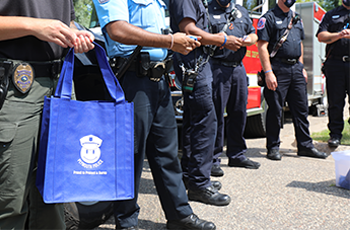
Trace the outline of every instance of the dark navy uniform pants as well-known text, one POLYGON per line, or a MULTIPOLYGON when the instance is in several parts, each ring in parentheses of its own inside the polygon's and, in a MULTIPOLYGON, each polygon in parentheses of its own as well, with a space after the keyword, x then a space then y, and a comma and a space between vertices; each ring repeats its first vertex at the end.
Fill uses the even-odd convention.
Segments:
POLYGON ((213 159, 213 153, 217 127, 217 123, 214 105, 212 98, 212 73, 209 63, 207 63, 201 67, 192 93, 184 93, 184 104, 183 127, 183 155, 181 160, 181 164, 184 172, 184 177, 188 178, 188 187, 194 190, 199 189, 203 189, 211 185, 210 179, 210 175, 213 159))
POLYGON ((226 108, 227 117, 226 118, 227 156, 235 161, 239 162, 245 160, 246 158, 244 154, 247 148, 243 135, 246 123, 247 87, 247 78, 245 69, 242 64, 236 67, 229 67, 212 63, 213 81, 213 97, 217 118, 218 126, 213 159, 214 164, 220 165, 220 161, 219 156, 223 153, 224 139, 224 132, 225 124, 224 113, 226 108))
POLYGON ((285 101, 286 101, 291 112, 293 121, 295 134, 297 142, 297 146, 299 151, 314 147, 309 132, 309 123, 307 119, 308 113, 308 103, 306 82, 302 72, 304 65, 299 62, 293 65, 287 64, 272 60, 272 68, 277 79, 278 85, 276 91, 269 90, 266 86, 264 89, 264 95, 268 105, 266 121, 266 125, 267 149, 278 149, 280 145, 280 140, 279 136, 280 132, 283 106, 285 101))
POLYGON ((115 202, 115 206, 114 210, 117 224, 121 227, 127 227, 136 226, 138 222, 139 207, 137 201, 144 158, 146 154, 149 163, 158 195, 167 220, 183 219, 193 213, 188 201, 185 187, 182 180, 182 171, 178 156, 177 124, 175 118, 174 110, 167 81, 163 77, 161 81, 157 82, 152 81, 147 77, 137 77, 135 72, 128 71, 121 80, 121 84, 123 88, 127 100, 134 103, 135 154, 134 158, 135 164, 135 198, 131 200, 115 202))
POLYGON ((344 125, 343 111, 345 104, 346 93, 349 97, 350 71, 350 62, 344 62, 340 60, 328 59, 325 64, 326 85, 327 91, 328 105, 328 114, 329 120, 328 127, 330 131, 330 136, 337 138, 342 138, 342 133, 344 125))

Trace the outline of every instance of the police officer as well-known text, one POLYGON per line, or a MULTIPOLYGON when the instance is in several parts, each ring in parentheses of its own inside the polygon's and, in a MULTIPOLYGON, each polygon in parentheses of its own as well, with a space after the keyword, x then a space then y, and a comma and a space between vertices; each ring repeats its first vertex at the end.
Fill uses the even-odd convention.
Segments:
POLYGON ((151 169, 155 184, 167 221, 167 229, 215 229, 215 224, 200 219, 194 214, 189 204, 182 178, 182 172, 178 157, 177 126, 168 83, 164 77, 165 67, 171 64, 164 60, 167 55, 167 48, 186 54, 201 44, 182 33, 164 35, 160 34, 165 30, 165 20, 164 11, 165 5, 162 0, 148 1, 146 5, 141 1, 115 0, 106 1, 94 0, 102 30, 107 41, 107 49, 110 59, 115 61, 116 70, 134 50, 136 44, 144 47, 138 57, 130 63, 130 67, 120 81, 125 93, 126 99, 134 103, 135 131, 135 198, 131 200, 116 202, 114 208, 117 229, 138 229, 138 216, 140 208, 137 204, 137 200, 145 153, 151 169))
POLYGON ((350 39, 350 29, 349 25, 350 21, 350 0, 343 0, 341 6, 327 12, 320 23, 319 28, 316 35, 319 41, 327 44, 326 49, 326 60, 324 64, 324 73, 326 77, 326 81, 328 104, 328 116, 329 120, 328 127, 330 131, 330 138, 327 143, 331 147, 338 147, 341 142, 343 127, 344 129, 343 111, 346 93, 350 99, 349 93, 350 87, 350 39))
POLYGON ((213 165, 211 172, 211 176, 223 176, 223 171, 220 167, 220 161, 219 157, 222 153, 224 144, 224 130, 225 122, 224 117, 225 107, 227 114, 226 120, 227 155, 229 158, 228 166, 233 167, 241 167, 253 169, 258 169, 260 164, 249 159, 244 154, 247 148, 243 135, 246 121, 247 89, 247 78, 245 69, 243 65, 242 60, 246 52, 246 46, 253 45, 258 39, 247 10, 243 7, 237 4, 231 3, 231 0, 217 0, 209 2, 209 8, 210 22, 212 25, 213 33, 219 33, 224 29, 227 35, 231 35, 240 38, 244 38, 241 49, 234 51, 225 48, 221 49, 216 48, 214 54, 210 60, 213 74, 213 97, 218 123, 218 127, 214 152, 213 165))
MULTIPOLYGON (((182 81, 182 86, 184 99, 183 132, 183 155, 181 161, 182 168, 184 172, 184 180, 188 188, 188 196, 190 200, 199 201, 208 204, 220 206, 228 205, 232 199, 229 196, 218 192, 222 185, 218 182, 212 183, 210 179, 211 170, 213 163, 213 155, 217 124, 216 116, 212 98, 212 74, 210 66, 207 60, 209 54, 203 46, 194 50, 186 56, 182 55, 175 55, 174 62, 174 67, 176 74, 182 81)), ((208 29, 209 25, 208 17, 206 6, 202 1, 194 0, 170 0, 169 10, 171 19, 171 27, 174 32, 182 31, 188 34, 193 34, 202 37, 201 42, 202 45, 212 45, 237 50, 242 46, 242 39, 222 33, 211 34, 208 29)))
POLYGON ((280 140, 279 138, 284 101, 288 101, 288 106, 292 114, 298 151, 298 156, 303 156, 321 158, 326 158, 327 154, 319 151, 314 147, 309 132, 309 123, 307 119, 308 114, 307 83, 307 74, 303 64, 303 45, 304 33, 302 23, 290 8, 295 2, 295 0, 278 0, 277 5, 260 18, 257 26, 259 39, 258 43, 258 47, 260 59, 265 75, 265 83, 264 94, 268 107, 266 122, 267 152, 267 158, 273 160, 281 160, 281 155, 279 151, 280 140), (281 36, 288 35, 286 40, 282 43, 281 36))
POLYGON ((52 1, 44 1, 28 0, 24 2, 20 0, 2 0, 0 6, 0 83, 1 87, 0 96, 2 107, 0 111, 0 229, 44 229, 65 229, 63 209, 63 204, 45 204, 38 190, 35 186, 37 150, 41 115, 45 96, 51 96, 54 89, 54 81, 58 76, 65 48, 74 46, 76 52, 86 52, 93 48, 93 35, 89 32, 69 28, 69 25, 73 26, 74 12, 72 0, 52 1))

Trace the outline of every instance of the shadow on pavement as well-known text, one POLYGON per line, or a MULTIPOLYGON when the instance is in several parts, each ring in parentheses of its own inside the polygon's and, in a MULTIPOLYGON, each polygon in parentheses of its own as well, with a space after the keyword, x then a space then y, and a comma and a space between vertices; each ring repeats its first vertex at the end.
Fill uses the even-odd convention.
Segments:
POLYGON ((331 195, 340 197, 350 199, 350 190, 343 189, 335 186, 335 180, 331 180, 327 181, 317 182, 315 183, 311 182, 297 181, 293 181, 286 186, 287 187, 301 188, 306 190, 309 191, 321 193, 328 195, 331 195))

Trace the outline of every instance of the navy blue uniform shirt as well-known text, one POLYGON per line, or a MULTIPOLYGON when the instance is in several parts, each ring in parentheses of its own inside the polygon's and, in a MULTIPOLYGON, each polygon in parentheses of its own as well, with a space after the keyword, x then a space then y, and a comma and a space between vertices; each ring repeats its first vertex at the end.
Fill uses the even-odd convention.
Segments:
MULTIPOLYGON (((320 32, 327 31, 332 33, 334 32, 338 32, 343 31, 344 27, 349 26, 346 28, 350 29, 350 25, 347 25, 346 20, 350 24, 349 20, 350 14, 350 10, 349 10, 342 6, 340 6, 327 12, 323 18, 319 26, 319 28, 316 34, 316 37, 320 32)), ((340 39, 334 43, 330 44, 327 44, 326 49, 326 54, 327 54, 330 47, 330 45, 335 44, 333 50, 331 51, 331 55, 338 56, 349 56, 350 48, 350 40, 345 38, 341 39, 340 39)))
MULTIPOLYGON (((228 35, 232 35, 236 37, 241 38, 246 35, 253 33, 255 33, 255 29, 252 24, 248 11, 240 5, 231 3, 229 7, 225 8, 221 7, 216 1, 212 1, 209 5, 210 22, 212 26, 212 32, 217 33, 221 32, 223 28, 227 23, 227 19, 230 15, 233 8, 235 7, 236 9, 237 16, 233 23, 230 23, 225 32, 228 35)), ((231 50, 227 49, 216 49, 213 58, 220 59, 224 59, 229 62, 241 62, 246 52, 246 47, 243 47, 236 51, 231 50)))
MULTIPOLYGON (((258 39, 263 40, 269 42, 268 47, 269 54, 271 53, 275 44, 276 44, 287 28, 290 21, 293 16, 292 10, 286 13, 281 10, 277 4, 273 9, 269 11, 261 17, 258 23, 257 30, 258 39)), ((301 55, 301 42, 304 38, 304 34, 303 25, 300 19, 291 29, 287 39, 279 49, 275 57, 293 59, 293 58, 298 59, 301 55)))
MULTIPOLYGON (((173 33, 180 32, 180 30, 178 26, 181 21, 185 18, 189 18, 195 21, 197 27, 207 32, 209 32, 208 28, 209 24, 207 12, 201 0, 170 0, 169 6, 170 20, 170 25, 173 33)), ((200 47, 191 52, 186 56, 180 54, 183 62, 186 63, 190 63, 191 67, 194 68, 194 62, 196 62, 199 56, 199 55, 203 54, 203 49, 200 47)))

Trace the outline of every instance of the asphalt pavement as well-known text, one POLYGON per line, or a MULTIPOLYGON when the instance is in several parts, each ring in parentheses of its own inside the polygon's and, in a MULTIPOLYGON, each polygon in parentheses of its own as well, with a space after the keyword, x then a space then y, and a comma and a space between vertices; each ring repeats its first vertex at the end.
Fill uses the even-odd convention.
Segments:
MULTIPOLYGON (((350 229, 350 190, 335 187, 335 161, 331 155, 326 160, 303 157, 298 157, 295 145, 294 130, 291 120, 287 118, 281 133, 281 151, 284 155, 281 161, 271 161, 266 158, 265 138, 247 139, 248 150, 246 155, 251 159, 262 164, 258 170, 227 167, 228 161, 227 156, 222 156, 221 166, 225 173, 224 177, 212 178, 221 182, 223 186, 221 192, 231 195, 232 201, 228 206, 218 207, 190 201, 193 211, 201 218, 214 222, 219 230, 244 229, 327 229, 338 230, 350 229)), ((141 209, 139 220, 139 228, 148 230, 166 229, 166 220, 159 201, 147 160, 145 160, 140 189, 139 202, 141 209)), ((309 116, 310 132, 317 132, 327 129, 328 117, 317 117, 309 116)), ((350 150, 350 146, 342 145, 335 149, 329 148, 327 144, 314 141, 315 147, 327 153, 350 150)), ((115 229, 113 216, 110 220, 95 229, 101 230, 115 229)))

